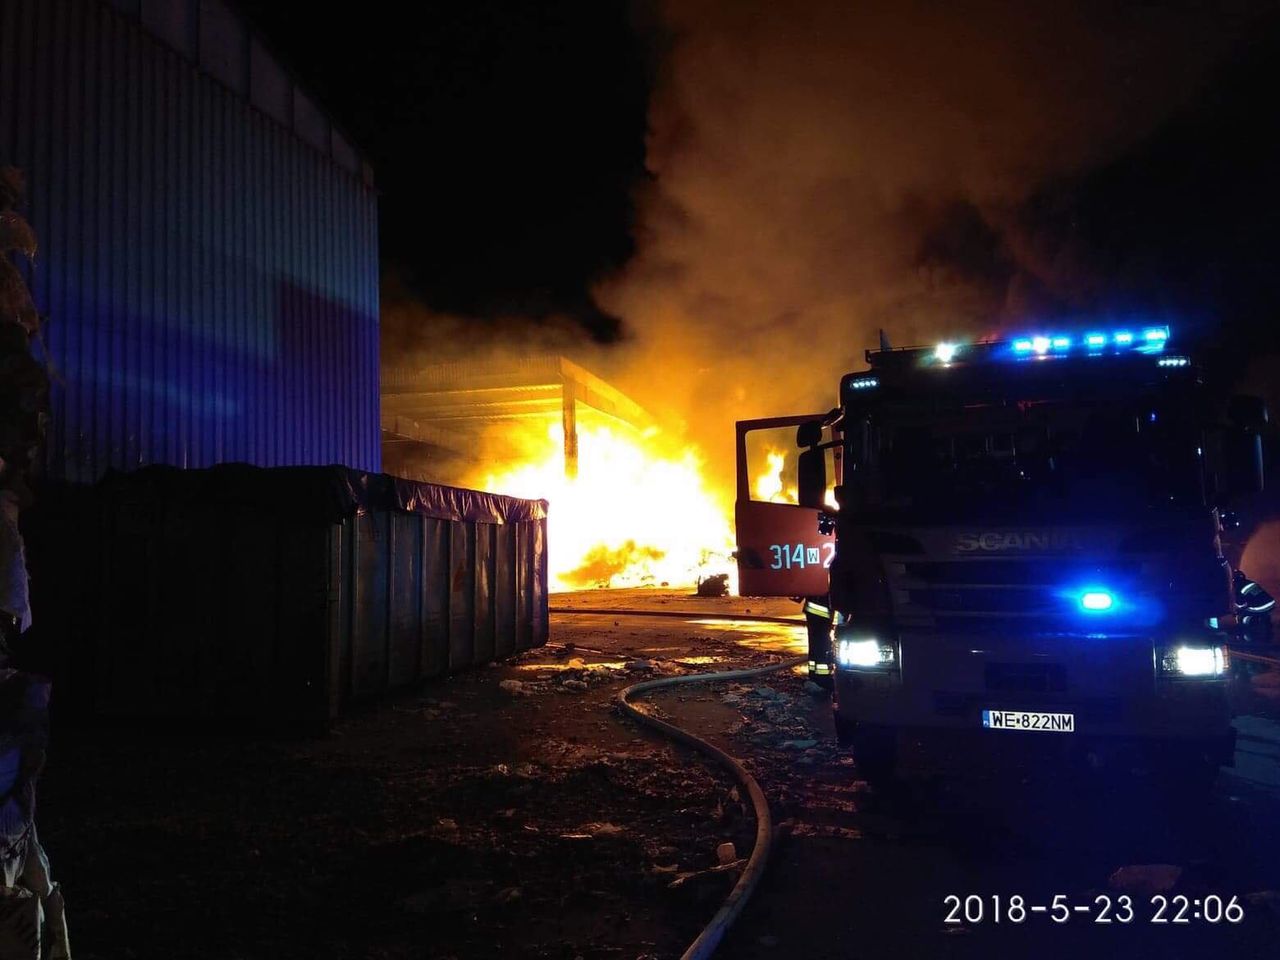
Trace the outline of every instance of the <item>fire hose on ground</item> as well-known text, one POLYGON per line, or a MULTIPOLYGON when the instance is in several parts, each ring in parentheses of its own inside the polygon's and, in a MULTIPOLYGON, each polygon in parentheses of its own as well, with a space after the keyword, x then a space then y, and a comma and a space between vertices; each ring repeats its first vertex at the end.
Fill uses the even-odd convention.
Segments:
MULTIPOLYGON (((748 679, 794 668, 807 662, 806 657, 794 657, 765 667, 696 674, 643 681, 626 687, 617 698, 624 714, 672 739, 705 755, 732 774, 751 801, 756 821, 756 834, 753 848, 741 875, 718 911, 682 955, 681 960, 704 960, 712 955, 740 913, 763 875, 773 841, 772 822, 767 799, 758 783, 741 762, 710 742, 638 708, 631 698, 657 690, 684 685, 748 679)), ((661 617, 689 620, 709 619, 775 623, 803 628, 805 622, 794 618, 692 612, 591 608, 568 609, 560 608, 549 611, 554 614, 661 617)))
POLYGON ((767 799, 758 783, 741 762, 711 743, 679 727, 644 712, 631 702, 631 698, 648 692, 682 685, 747 679, 785 670, 807 663, 806 658, 797 657, 764 667, 680 676, 643 681, 627 687, 619 694, 618 702, 626 715, 676 741, 701 752, 729 771, 745 791, 753 806, 756 822, 756 835, 751 854, 738 880, 719 910, 682 955, 682 960, 703 960, 711 956, 744 907, 763 874, 772 844, 772 823, 767 799))

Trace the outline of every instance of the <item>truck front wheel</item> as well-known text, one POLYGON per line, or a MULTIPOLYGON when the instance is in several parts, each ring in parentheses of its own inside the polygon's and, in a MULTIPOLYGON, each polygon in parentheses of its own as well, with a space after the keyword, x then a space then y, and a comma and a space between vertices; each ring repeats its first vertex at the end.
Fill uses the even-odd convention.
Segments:
POLYGON ((862 724, 842 719, 837 712, 835 722, 838 743, 850 749, 860 776, 869 782, 884 782, 892 779, 896 769, 898 753, 898 732, 896 728, 862 724))

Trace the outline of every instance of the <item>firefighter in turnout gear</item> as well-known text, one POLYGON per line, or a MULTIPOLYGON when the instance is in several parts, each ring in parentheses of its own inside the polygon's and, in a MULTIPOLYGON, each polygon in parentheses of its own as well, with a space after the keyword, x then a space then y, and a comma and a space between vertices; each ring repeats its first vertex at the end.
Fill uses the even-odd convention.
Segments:
MULTIPOLYGON (((802 599, 808 635, 808 664, 810 680, 829 690, 832 688, 830 641, 831 620, 827 596, 812 596, 802 599)), ((822 424, 818 420, 801 424, 797 429, 797 445, 801 450, 797 461, 798 487, 800 491, 825 491, 826 485, 825 451, 822 447, 822 424)), ((825 509, 825 502, 801 504, 819 509, 825 509)))

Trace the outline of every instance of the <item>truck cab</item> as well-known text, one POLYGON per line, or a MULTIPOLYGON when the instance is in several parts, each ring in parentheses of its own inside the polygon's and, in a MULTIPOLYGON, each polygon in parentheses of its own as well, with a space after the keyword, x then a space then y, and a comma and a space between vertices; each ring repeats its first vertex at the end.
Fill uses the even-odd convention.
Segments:
MULTIPOLYGON (((1141 762, 1210 773, 1231 762, 1235 747, 1227 689, 1230 646, 1237 626, 1232 569, 1221 553, 1219 509, 1233 497, 1261 489, 1261 405, 1243 398, 1215 400, 1190 358, 1170 352, 1167 326, 1030 334, 1005 340, 867 352, 869 369, 842 377, 838 410, 821 421, 840 449, 841 476, 828 501, 815 506, 816 490, 799 490, 795 509, 811 512, 814 538, 831 529, 835 538, 827 573, 830 616, 829 651, 837 732, 870 777, 891 774, 903 736, 978 739, 997 752, 1016 742, 1036 752, 1070 751, 1095 762, 1140 756, 1141 762)), ((754 559, 741 545, 762 542, 739 510, 740 566, 754 559)), ((755 590, 770 571, 755 569, 755 590)))

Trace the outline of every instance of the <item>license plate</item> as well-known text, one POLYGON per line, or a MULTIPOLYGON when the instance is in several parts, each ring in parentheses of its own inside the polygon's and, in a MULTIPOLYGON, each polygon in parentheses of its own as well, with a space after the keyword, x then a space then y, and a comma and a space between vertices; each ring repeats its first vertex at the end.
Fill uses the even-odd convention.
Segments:
POLYGON ((1074 732, 1074 714, 1019 711, 1009 710, 982 710, 982 727, 990 729, 1026 731, 1074 732))

